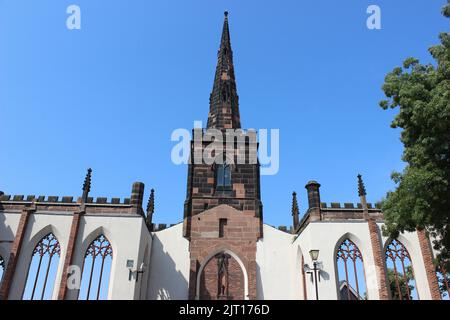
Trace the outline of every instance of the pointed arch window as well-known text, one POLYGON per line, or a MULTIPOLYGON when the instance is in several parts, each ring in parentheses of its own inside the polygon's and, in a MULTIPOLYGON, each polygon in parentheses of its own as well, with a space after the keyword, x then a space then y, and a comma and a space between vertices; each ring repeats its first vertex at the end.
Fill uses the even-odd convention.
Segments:
POLYGON ((102 234, 91 243, 86 251, 85 256, 80 290, 79 295, 79 299, 92 300, 103 300, 107 299, 110 274, 113 256, 113 252, 112 247, 108 239, 102 234))
POLYGON ((387 245, 385 254, 387 271, 387 276, 391 293, 392 299, 397 300, 409 300, 418 299, 418 297, 412 264, 410 256, 405 246, 397 239, 394 239, 387 245))
POLYGON ((51 300, 59 263, 60 253, 60 246, 59 242, 53 233, 49 233, 40 240, 33 251, 25 288, 23 295, 23 300, 51 300))
POLYGON ((343 240, 338 249, 336 257, 337 261, 339 285, 340 300, 360 300, 367 299, 364 268, 362 255, 359 249, 349 238, 343 240))
POLYGON ((216 167, 216 188, 219 190, 227 190, 231 189, 231 165, 226 162, 226 161, 222 164, 218 164, 216 167))
POLYGON ((0 283, 2 282, 3 276, 6 266, 5 267, 5 262, 2 256, 0 256, 0 283))

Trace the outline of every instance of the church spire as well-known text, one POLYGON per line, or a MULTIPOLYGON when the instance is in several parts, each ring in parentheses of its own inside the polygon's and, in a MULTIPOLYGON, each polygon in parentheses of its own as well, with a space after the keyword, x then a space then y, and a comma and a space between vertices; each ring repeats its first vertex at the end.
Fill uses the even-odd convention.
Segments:
POLYGON ((236 85, 233 61, 233 55, 231 47, 228 19, 228 12, 225 11, 224 21, 220 46, 218 53, 217 64, 212 92, 210 96, 210 111, 208 117, 208 128, 224 129, 231 128, 240 128, 239 106, 236 85))

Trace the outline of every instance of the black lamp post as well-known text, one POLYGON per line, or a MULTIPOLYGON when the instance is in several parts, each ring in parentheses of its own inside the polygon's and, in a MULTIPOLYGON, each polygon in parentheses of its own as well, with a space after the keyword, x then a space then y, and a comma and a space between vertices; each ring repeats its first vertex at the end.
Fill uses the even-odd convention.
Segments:
POLYGON ((311 259, 313 262, 313 269, 315 286, 316 294, 316 300, 319 300, 318 291, 318 281, 320 281, 320 273, 318 277, 318 271, 320 270, 318 267, 318 262, 319 250, 310 250, 309 252, 311 259))

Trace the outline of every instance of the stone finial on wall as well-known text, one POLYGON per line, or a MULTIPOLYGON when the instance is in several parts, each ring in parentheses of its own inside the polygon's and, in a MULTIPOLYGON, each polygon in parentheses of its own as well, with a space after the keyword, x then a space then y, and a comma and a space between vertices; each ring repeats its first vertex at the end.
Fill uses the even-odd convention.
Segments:
POLYGON ((365 214, 368 214, 368 206, 366 198, 366 190, 362 179, 362 175, 360 174, 357 175, 358 183, 358 195, 359 195, 362 207, 363 210, 365 214))
POLYGON ((88 195, 90 191, 91 185, 91 179, 92 169, 90 168, 88 168, 86 176, 83 185, 83 189, 82 187, 83 193, 81 199, 82 203, 86 203, 87 201, 88 195))
POLYGON ((151 189, 151 190, 147 206, 146 215, 146 224, 150 229, 151 230, 153 225, 152 223, 152 219, 154 211, 154 189, 151 189))
POLYGON ((366 194, 366 190, 362 179, 362 175, 360 174, 357 175, 358 181, 358 194, 361 198, 361 196, 365 196, 366 194))
POLYGON ((295 191, 292 194, 292 209, 293 223, 293 227, 294 233, 296 231, 299 225, 299 209, 297 199, 297 195, 295 191))

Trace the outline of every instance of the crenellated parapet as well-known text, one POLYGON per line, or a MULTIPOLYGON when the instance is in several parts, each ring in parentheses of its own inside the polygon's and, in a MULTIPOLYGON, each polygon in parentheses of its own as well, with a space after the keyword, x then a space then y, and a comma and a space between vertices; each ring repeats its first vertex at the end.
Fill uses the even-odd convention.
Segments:
POLYGON ((172 224, 168 225, 168 224, 161 223, 159 224, 153 224, 153 230, 151 231, 155 232, 162 231, 174 226, 178 224, 172 224))
POLYGON ((322 221, 331 221, 348 220, 363 219, 367 219, 367 213, 376 220, 383 220, 383 215, 381 211, 381 207, 379 203, 372 205, 372 203, 367 203, 367 209, 365 209, 361 203, 344 203, 332 202, 328 205, 322 202, 320 206, 321 218, 322 221))
MULTIPOLYGON (((363 205, 360 203, 355 203, 357 204, 351 203, 347 203, 332 202, 328 204, 324 202, 321 202, 320 207, 322 209, 363 209, 363 205)), ((379 210, 381 209, 381 204, 379 203, 371 204, 373 203, 367 203, 367 207, 368 209, 379 210)))
POLYGON ((283 226, 279 226, 275 228, 278 229, 280 231, 291 234, 292 232, 293 234, 293 227, 291 226, 287 227, 289 226, 281 225, 283 226))
POLYGON ((381 210, 381 203, 377 203, 373 204, 366 201, 366 190, 362 180, 362 176, 358 174, 358 192, 361 202, 357 203, 343 202, 345 203, 334 202, 328 203, 320 201, 320 184, 313 180, 308 182, 305 187, 307 189, 308 199, 308 209, 298 224, 298 227, 294 227, 294 233, 300 233, 310 222, 323 221, 338 221, 361 220, 371 219, 375 221, 383 221, 383 214, 381 210))
MULTIPOLYGON (((0 198, 0 211, 7 212, 21 212, 32 205, 36 208, 36 212, 59 212, 63 211, 72 212, 76 212, 80 210, 81 203, 81 196, 75 201, 73 196, 65 196, 61 197, 57 196, 38 196, 30 195, 26 196, 22 195, 2 195, 0 198)), ((105 197, 98 197, 94 199, 93 197, 88 197, 86 203, 83 204, 83 209, 86 214, 104 213, 113 214, 139 214, 134 206, 130 202, 130 198, 126 198, 122 199, 118 198, 113 198, 109 199, 105 197)))
POLYGON ((92 169, 88 168, 82 189, 82 197, 64 196, 26 195, 16 195, 0 194, 0 212, 21 212, 32 206, 37 213, 42 212, 48 213, 55 212, 81 212, 85 214, 101 214, 136 215, 145 216, 142 206, 144 191, 144 185, 141 181, 133 183, 132 188, 131 197, 123 198, 114 197, 110 198, 104 197, 90 197, 89 194, 91 187, 92 169))
MULTIPOLYGON (((16 203, 18 204, 23 203, 25 204, 34 202, 35 203, 49 203, 72 204, 77 204, 81 203, 81 197, 76 198, 72 196, 47 196, 39 195, 41 196, 29 195, 26 196, 22 195, 4 195, 6 194, 0 196, 0 202, 5 203, 16 203)), ((108 202, 108 197, 96 197, 94 200, 94 197, 87 197, 86 203, 97 204, 119 204, 130 205, 130 198, 110 198, 108 202)))

